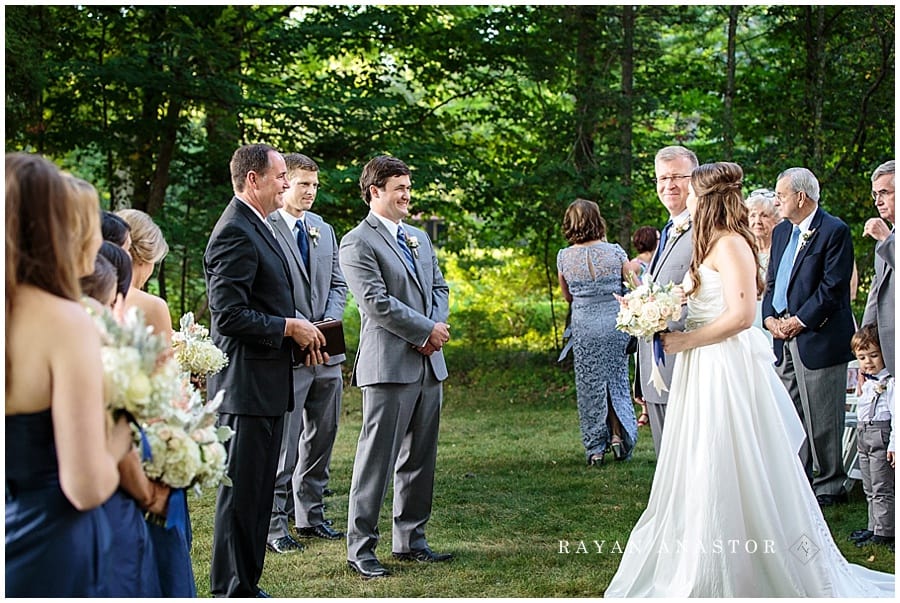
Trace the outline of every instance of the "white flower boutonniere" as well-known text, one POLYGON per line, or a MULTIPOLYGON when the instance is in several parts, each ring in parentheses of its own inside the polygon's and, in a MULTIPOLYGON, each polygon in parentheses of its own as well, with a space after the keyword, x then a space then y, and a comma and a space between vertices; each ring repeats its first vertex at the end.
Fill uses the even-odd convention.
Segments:
POLYGON ((320 235, 320 231, 318 227, 312 226, 308 226, 308 234, 313 243, 314 247, 317 246, 320 235))
POLYGON ((419 243, 417 237, 413 236, 407 236, 407 244, 410 249, 413 253, 416 259, 419 257, 418 252, 419 243))
POLYGON ((805 246, 815 233, 815 229, 811 229, 804 232, 800 235, 799 249, 803 249, 805 246))
POLYGON ((690 226, 690 219, 688 218, 672 226, 672 239, 673 241, 683 234, 690 226))
POLYGON ((879 395, 883 393, 887 390, 887 384, 886 380, 880 380, 875 383, 874 388, 875 393, 879 395))

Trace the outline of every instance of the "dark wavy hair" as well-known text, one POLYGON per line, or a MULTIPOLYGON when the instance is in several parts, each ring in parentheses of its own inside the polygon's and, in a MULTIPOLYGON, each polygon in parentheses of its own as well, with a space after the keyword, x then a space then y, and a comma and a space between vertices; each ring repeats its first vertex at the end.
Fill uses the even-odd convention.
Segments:
POLYGON ((411 169, 402 160, 386 155, 380 155, 370 160, 363 169, 359 179, 360 193, 364 202, 369 206, 371 199, 370 187, 374 186, 379 189, 384 187, 388 179, 397 176, 411 176, 411 169))
POLYGON ((632 236, 632 243, 638 254, 649 251, 655 251, 659 240, 659 231, 655 228, 651 226, 642 226, 635 231, 632 236))
POLYGON ((700 279, 699 266, 708 255, 718 239, 726 234, 733 233, 741 236, 752 250, 756 267, 757 295, 762 294, 765 285, 759 273, 759 262, 755 238, 749 227, 748 209, 744 203, 741 190, 743 174, 742 168, 738 164, 730 162, 718 162, 700 165, 692 171, 691 183, 697 203, 693 218, 693 253, 689 271, 693 285, 693 292, 699 291, 700 279))

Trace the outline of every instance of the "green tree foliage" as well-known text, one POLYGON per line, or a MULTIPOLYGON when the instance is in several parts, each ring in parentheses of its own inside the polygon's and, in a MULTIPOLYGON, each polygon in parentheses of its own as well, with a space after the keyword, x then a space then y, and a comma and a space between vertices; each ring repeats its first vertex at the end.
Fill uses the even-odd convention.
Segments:
POLYGON ((343 233, 365 214, 356 183, 361 166, 376 153, 389 153, 405 159, 414 170, 415 207, 422 218, 441 217, 439 243, 447 250, 518 247, 538 261, 544 293, 555 291, 555 250, 564 245, 559 226, 565 206, 577 196, 597 199, 609 223, 610 238, 628 247, 628 235, 637 225, 662 223, 665 215, 650 181, 656 149, 681 143, 696 151, 702 162, 730 158, 744 166, 747 189, 773 185, 779 171, 804 164, 821 178, 823 205, 853 227, 863 284, 871 272, 873 243, 860 237, 864 219, 874 214, 868 194, 871 169, 894 155, 894 6, 596 6, 568 5, 104 6, 67 6, 9 6, 6 10, 6 148, 40 151, 97 185, 108 207, 133 206, 148 211, 162 226, 172 248, 157 285, 175 312, 204 312, 205 298, 200 260, 209 230, 231 194, 227 163, 237 145, 259 141, 312 156, 320 165, 323 186, 315 207, 343 233))

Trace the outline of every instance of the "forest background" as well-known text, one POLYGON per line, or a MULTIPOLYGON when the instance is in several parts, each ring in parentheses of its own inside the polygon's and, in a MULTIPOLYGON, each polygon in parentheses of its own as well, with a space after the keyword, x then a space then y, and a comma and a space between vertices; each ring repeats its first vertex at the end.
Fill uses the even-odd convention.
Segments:
POLYGON ((148 287, 168 301, 175 322, 187 310, 208 324, 202 258, 209 232, 232 193, 228 169, 230 156, 241 143, 266 142, 285 152, 302 152, 319 162, 321 186, 314 210, 335 226, 339 238, 367 213, 356 184, 361 167, 374 155, 388 152, 413 167, 415 218, 434 235, 451 288, 453 335, 487 347, 545 350, 560 346, 565 307, 557 294, 555 254, 565 244, 560 225, 565 207, 578 196, 597 200, 609 225, 609 238, 630 252, 631 231, 645 223, 660 227, 666 218, 652 182, 654 152, 665 145, 683 144, 696 152, 701 161, 732 160, 744 166, 744 191, 773 186, 778 173, 791 166, 809 167, 822 182, 822 206, 851 225, 862 285, 854 307, 859 318, 872 274, 874 241, 861 236, 863 221, 876 214, 869 195, 871 170, 895 155, 895 9, 893 5, 849 6, 322 5, 312 6, 5 6, 6 149, 40 152, 99 188, 105 208, 134 207, 148 212, 162 227, 171 250, 148 287))

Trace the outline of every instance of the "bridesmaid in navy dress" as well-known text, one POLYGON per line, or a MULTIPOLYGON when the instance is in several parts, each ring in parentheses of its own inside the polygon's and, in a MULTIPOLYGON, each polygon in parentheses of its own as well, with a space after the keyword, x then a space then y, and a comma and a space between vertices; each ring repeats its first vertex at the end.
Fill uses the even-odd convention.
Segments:
POLYGON ((64 177, 52 163, 36 155, 16 153, 6 155, 6 417, 5 594, 9 597, 102 596, 108 566, 109 526, 100 505, 110 497, 119 482, 117 463, 133 445, 130 428, 123 419, 108 427, 103 401, 99 336, 93 322, 79 302, 78 278, 91 272, 101 242, 98 207, 80 203, 70 195, 64 177))

